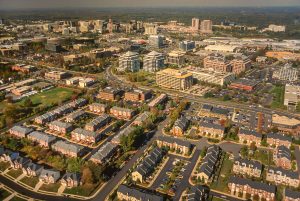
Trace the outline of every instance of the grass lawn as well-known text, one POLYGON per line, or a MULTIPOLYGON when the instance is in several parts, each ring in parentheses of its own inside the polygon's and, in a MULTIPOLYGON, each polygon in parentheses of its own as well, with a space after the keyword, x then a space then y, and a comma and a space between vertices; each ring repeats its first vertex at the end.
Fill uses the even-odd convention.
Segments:
POLYGON ((52 192, 57 192, 60 186, 60 183, 57 183, 53 184, 43 184, 40 189, 40 190, 52 192))
MULTIPOLYGON (((75 90, 68 88, 63 88, 57 87, 31 96, 29 97, 34 105, 38 106, 42 106, 44 107, 49 106, 52 104, 56 104, 67 100, 71 98, 74 93, 75 95, 75 90)), ((1 103, 0 101, 0 113, 6 107, 8 103, 6 101, 2 101, 1 103)), ((18 105, 22 105, 23 104, 25 99, 24 99, 19 102, 15 103, 18 105)))
POLYGON ((274 97, 271 105, 272 108, 282 108, 284 107, 283 102, 284 104, 284 97, 285 87, 283 86, 276 86, 272 89, 271 93, 272 93, 274 97))
POLYGON ((6 198, 11 195, 11 193, 4 189, 0 189, 0 200, 4 200, 6 198))
POLYGON ((0 171, 4 171, 5 170, 10 166, 8 162, 0 162, 0 171))
POLYGON ((226 154, 224 158, 223 162, 218 179, 211 184, 211 188, 221 191, 226 192, 228 192, 228 182, 231 172, 231 171, 233 167, 233 161, 231 160, 229 160, 229 154, 226 154))
POLYGON ((251 156, 251 159, 257 160, 261 162, 262 163, 267 166, 274 165, 272 152, 268 150, 269 151, 262 150, 259 150, 255 151, 255 152, 253 156, 251 156))
POLYGON ((88 196, 92 193, 96 186, 94 185, 87 184, 85 185, 72 188, 66 188, 64 192, 64 193, 83 196, 88 196))
POLYGON ((14 178, 16 178, 22 174, 22 170, 20 169, 16 169, 18 170, 11 169, 13 170, 10 170, 7 174, 13 177, 14 178))
POLYGON ((34 188, 38 182, 39 181, 38 177, 25 177, 19 181, 25 184, 34 188))
POLYGON ((9 201, 25 201, 27 200, 20 197, 16 196, 14 197, 9 201))

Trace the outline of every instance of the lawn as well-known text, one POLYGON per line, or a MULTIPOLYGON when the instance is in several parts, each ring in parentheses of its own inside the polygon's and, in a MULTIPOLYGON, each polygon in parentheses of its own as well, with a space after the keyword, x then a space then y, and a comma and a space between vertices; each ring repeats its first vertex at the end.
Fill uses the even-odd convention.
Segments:
POLYGON ((7 174, 14 178, 16 178, 22 174, 22 170, 20 169, 16 169, 18 170, 11 169, 13 170, 10 170, 7 174))
POLYGON ((8 162, 0 162, 0 171, 4 172, 3 171, 5 170, 10 166, 8 162))
POLYGON ((25 177, 19 181, 21 181, 21 182, 29 186, 34 188, 38 182, 39 181, 38 177, 25 177))
POLYGON ((272 89, 271 93, 273 94, 273 100, 271 106, 273 108, 283 108, 284 98, 285 87, 283 86, 276 86, 272 89))
POLYGON ((251 156, 251 159, 257 160, 261 162, 263 164, 267 166, 274 165, 272 152, 270 151, 261 150, 257 150, 257 152, 256 150, 253 156, 251 156))
POLYGON ((88 196, 92 193, 95 188, 95 185, 92 185, 88 184, 86 185, 80 186, 72 188, 66 188, 64 192, 64 193, 69 194, 84 196, 88 196))
POLYGON ((0 189, 0 200, 4 200, 6 198, 11 195, 11 193, 4 189, 0 189))
POLYGON ((228 182, 231 172, 231 171, 233 167, 233 161, 231 160, 229 160, 229 154, 226 154, 224 158, 223 162, 218 179, 211 184, 211 188, 221 191, 226 192, 228 192, 228 182))
POLYGON ((41 190, 51 192, 57 192, 60 186, 60 183, 57 183, 53 184, 43 184, 40 189, 41 190))

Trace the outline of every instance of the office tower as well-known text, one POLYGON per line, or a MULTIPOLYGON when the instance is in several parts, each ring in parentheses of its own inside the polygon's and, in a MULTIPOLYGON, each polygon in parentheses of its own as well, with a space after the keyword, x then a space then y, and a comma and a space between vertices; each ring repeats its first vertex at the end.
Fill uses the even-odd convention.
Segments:
POLYGON ((200 28, 200 19, 198 18, 192 18, 192 28, 195 30, 199 30, 200 28))
POLYGON ((165 37, 161 35, 150 35, 149 38, 149 44, 151 47, 158 48, 162 48, 164 44, 165 37))
POLYGON ((194 41, 190 41, 187 40, 179 42, 179 49, 183 50, 181 51, 187 51, 185 52, 189 51, 192 51, 195 47, 195 43, 194 41))
POLYGON ((200 32, 203 33, 207 34, 212 33, 212 21, 210 20, 205 20, 201 21, 201 23, 200 32))
POLYGON ((111 18, 110 17, 108 24, 108 29, 109 33, 112 33, 113 31, 113 22, 111 18))
POLYGON ((128 51, 128 52, 120 56, 119 61, 119 65, 118 70, 121 71, 125 71, 127 70, 131 72, 136 72, 140 70, 140 65, 139 54, 135 52, 128 51))
POLYGON ((164 61, 165 59, 163 54, 161 53, 155 52, 157 51, 152 51, 144 57, 143 62, 143 70, 150 72, 154 72, 159 70, 163 68, 164 68, 164 61))
POLYGON ((143 34, 148 35, 157 35, 158 31, 158 25, 150 23, 144 25, 145 31, 145 33, 143 34))
POLYGON ((167 59, 167 63, 180 66, 184 64, 185 60, 184 56, 185 54, 184 52, 180 51, 173 51, 169 53, 168 52, 167 59))

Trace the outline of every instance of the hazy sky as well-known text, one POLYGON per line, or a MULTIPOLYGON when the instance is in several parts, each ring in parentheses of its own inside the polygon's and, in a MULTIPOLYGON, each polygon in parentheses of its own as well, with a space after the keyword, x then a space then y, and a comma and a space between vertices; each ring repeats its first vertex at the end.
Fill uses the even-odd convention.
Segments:
POLYGON ((230 6, 270 6, 300 6, 300 0, 0 0, 0 9, 18 9, 22 8, 26 9, 31 8, 52 8, 85 7, 150 7, 169 6, 173 7, 180 6, 199 6, 197 7, 206 6, 230 6))

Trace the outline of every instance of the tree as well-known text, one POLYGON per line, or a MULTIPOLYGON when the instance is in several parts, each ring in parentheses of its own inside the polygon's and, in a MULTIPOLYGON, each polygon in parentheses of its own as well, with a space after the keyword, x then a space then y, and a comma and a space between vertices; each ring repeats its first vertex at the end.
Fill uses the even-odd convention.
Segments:
POLYGON ((67 168, 68 172, 79 172, 81 169, 84 162, 81 158, 77 158, 73 157, 68 159, 67 160, 67 168))
POLYGON ((33 104, 30 98, 26 98, 24 101, 23 106, 28 108, 33 107, 33 104))
POLYGON ((85 167, 82 172, 82 180, 83 184, 93 184, 93 178, 92 171, 87 167, 85 167))

